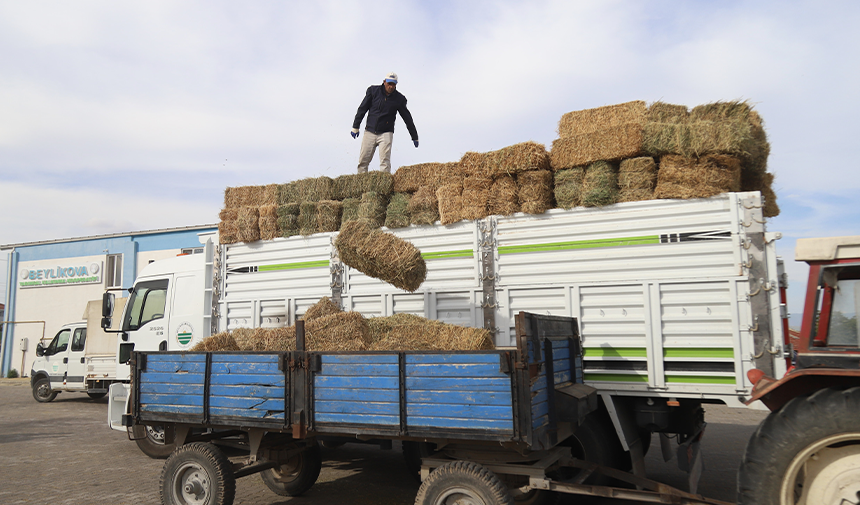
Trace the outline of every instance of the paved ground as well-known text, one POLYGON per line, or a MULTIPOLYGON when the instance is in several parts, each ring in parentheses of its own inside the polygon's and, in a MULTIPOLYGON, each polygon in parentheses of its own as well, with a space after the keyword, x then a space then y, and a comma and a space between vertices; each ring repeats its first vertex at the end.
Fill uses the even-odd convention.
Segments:
MULTIPOLYGON (((97 505, 155 505, 159 503, 158 483, 163 461, 149 459, 122 433, 107 428, 107 400, 92 401, 84 394, 62 393, 53 403, 39 404, 32 399, 28 379, 0 380, 0 504, 97 505)), ((405 471, 398 445, 387 452, 376 447, 348 444, 336 450, 323 449, 324 467, 318 483, 301 498, 287 499, 271 493, 256 475, 237 480, 236 505, 274 505, 290 503, 308 504, 407 505, 413 503, 418 486, 405 471)), ((704 442, 706 469, 699 492, 714 498, 730 501, 735 499, 735 473, 747 439, 764 416, 761 412, 708 406, 708 426, 704 442)), ((663 464, 656 441, 648 458, 649 476, 679 487, 685 486, 685 475, 676 469, 674 461, 663 464)), ((595 505, 632 503, 614 500, 592 500, 595 505)))

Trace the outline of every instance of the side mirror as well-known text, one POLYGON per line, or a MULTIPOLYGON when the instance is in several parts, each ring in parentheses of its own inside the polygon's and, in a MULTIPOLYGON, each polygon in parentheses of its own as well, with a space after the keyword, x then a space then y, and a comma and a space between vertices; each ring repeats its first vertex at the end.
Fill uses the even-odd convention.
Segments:
POLYGON ((44 356, 45 352, 45 350, 41 343, 38 343, 35 350, 37 356, 40 357, 44 356))
POLYGON ((103 295, 102 312, 102 318, 110 318, 113 314, 115 303, 115 298, 114 294, 106 291, 103 295))

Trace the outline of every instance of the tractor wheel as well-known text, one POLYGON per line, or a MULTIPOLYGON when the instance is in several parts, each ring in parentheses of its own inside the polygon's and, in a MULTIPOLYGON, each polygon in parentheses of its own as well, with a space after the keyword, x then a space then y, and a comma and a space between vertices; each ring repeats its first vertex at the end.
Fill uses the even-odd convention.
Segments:
POLYGON ((464 461, 455 461, 441 466, 432 472, 420 487, 416 498, 415 505, 514 505, 513 498, 505 486, 496 475, 484 467, 476 463, 464 461))
POLYGON ((791 505, 854 504, 860 503, 860 388, 856 387, 847 390, 823 389, 811 395, 794 398, 764 420, 749 441, 738 473, 738 505, 791 505))
POLYGON ((319 476, 322 464, 321 450, 318 444, 314 443, 311 447, 298 454, 282 465, 261 472, 261 477, 266 486, 275 493, 281 496, 299 496, 312 487, 319 476))
POLYGON ((230 461, 216 446, 208 443, 195 442, 180 447, 166 461, 161 474, 160 485, 161 501, 163 505, 232 505, 235 494, 235 479, 230 461))

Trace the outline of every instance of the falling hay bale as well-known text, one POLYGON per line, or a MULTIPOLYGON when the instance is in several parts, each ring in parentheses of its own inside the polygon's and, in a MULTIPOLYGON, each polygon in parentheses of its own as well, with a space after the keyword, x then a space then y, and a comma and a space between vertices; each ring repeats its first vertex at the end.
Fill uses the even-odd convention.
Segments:
POLYGON ((777 201, 776 194, 772 187, 774 175, 770 173, 763 173, 747 170, 743 170, 741 178, 741 191, 760 191, 763 201, 763 213, 764 217, 775 217, 779 215, 780 211, 777 201))
POLYGON ((333 232, 339 230, 341 222, 343 205, 341 201, 327 200, 321 200, 317 206, 317 232, 333 232))
POLYGON ((229 332, 221 332, 205 338, 191 348, 191 352, 234 351, 239 351, 240 349, 233 337, 229 332))
POLYGON ((520 210, 518 199, 518 188, 515 179, 511 176, 505 175, 494 179, 489 191, 489 196, 487 206, 489 215, 500 215, 505 216, 514 214, 520 210))
POLYGON ((654 197, 659 199, 668 198, 688 199, 693 198, 704 198, 727 192, 739 191, 741 178, 740 160, 736 157, 725 155, 709 155, 698 158, 692 158, 675 155, 661 156, 654 197))
POLYGON ((688 121, 690 114, 687 106, 683 105, 675 105, 657 101, 649 106, 646 117, 648 122, 665 123, 684 123, 688 121))
POLYGON ((384 225, 389 229, 400 228, 409 226, 410 222, 409 206, 411 196, 407 193, 393 193, 386 211, 386 217, 384 225))
POLYGON ((463 181, 462 202, 462 214, 463 218, 468 220, 481 219, 488 215, 488 204, 490 189, 493 182, 491 178, 480 176, 466 176, 463 181))
POLYGON ((373 228, 362 220, 345 223, 336 239, 335 244, 343 263, 362 272, 367 275, 387 282, 401 289, 412 292, 419 288, 426 276, 426 265, 419 250, 412 244, 389 233, 373 228))
POLYGON ((299 229, 298 219, 300 212, 300 205, 297 203, 287 203, 289 204, 279 205, 277 209, 278 228, 281 235, 286 238, 300 234, 299 229))
POLYGON ((389 195, 393 190, 394 184, 394 176, 386 172, 380 171, 371 171, 364 173, 343 175, 336 178, 333 183, 335 198, 333 199, 342 200, 349 198, 360 198, 364 193, 373 192, 385 195, 389 195))
POLYGON ((371 339, 370 350, 381 351, 403 351, 407 350, 426 351, 458 351, 487 350, 494 349, 491 330, 479 328, 474 328, 451 325, 409 314, 397 314, 392 316, 371 318, 367 320, 370 329, 371 339))
POLYGON ((463 177, 459 162, 448 162, 446 163, 426 163, 400 167, 394 174, 394 183, 393 190, 396 192, 416 192, 421 186, 431 186, 434 192, 442 185, 461 180, 463 177))
POLYGON ((326 296, 321 298, 318 302, 307 309, 302 318, 303 320, 308 321, 333 314, 343 312, 340 306, 329 298, 326 296))
POLYGON ((361 201, 357 198, 348 198, 343 200, 342 204, 342 208, 341 227, 348 222, 356 220, 360 217, 358 213, 361 201))
POLYGON ((317 213, 318 203, 314 201, 305 201, 300 204, 300 212, 298 220, 299 229, 299 233, 304 236, 312 235, 318 231, 318 224, 317 213))
POLYGON ((259 207, 259 222, 260 236, 261 240, 271 240, 281 236, 278 226, 277 205, 264 205, 259 207))
MULTIPOLYGON (((558 125, 558 133, 560 138, 572 138, 618 128, 632 124, 642 125, 645 121, 647 107, 645 101, 633 101, 625 103, 565 113, 561 118, 558 125)), ((579 163, 583 165, 587 163, 579 163)))
POLYGON ((462 199, 463 188, 462 184, 458 183, 442 185, 436 192, 436 198, 438 202, 438 210, 441 224, 445 225, 454 223, 464 219, 463 212, 463 197, 462 199))
POLYGON ((621 162, 618 175, 618 185, 619 189, 618 200, 620 202, 643 201, 652 199, 657 177, 657 166, 655 160, 651 157, 640 157, 624 160, 621 162))
POLYGON ((438 201, 436 195, 437 190, 430 186, 421 186, 415 193, 410 200, 408 206, 408 210, 412 224, 425 225, 433 225, 439 218, 439 210, 438 201))
POLYGON ((360 204, 358 210, 358 218, 366 220, 374 227, 379 227, 383 226, 385 221, 388 202, 388 196, 384 194, 373 192, 367 192, 362 195, 360 204))
POLYGON ((244 206, 239 209, 236 223, 239 241, 247 243, 254 242, 260 240, 259 217, 259 211, 258 207, 248 206, 244 206))
POLYGON ((521 210, 526 213, 533 214, 541 214, 552 208, 553 192, 553 173, 549 170, 538 170, 519 173, 517 177, 518 189, 518 199, 521 210))
POLYGON ((555 184, 554 193, 557 204, 560 208, 569 209, 581 205, 582 197, 582 188, 585 172, 585 167, 576 167, 578 168, 563 169, 555 172, 555 184))
POLYGON ((639 156, 643 151, 643 124, 633 123, 566 138, 560 138, 553 141, 552 148, 550 155, 552 168, 558 170, 587 165, 597 161, 612 161, 639 156))
POLYGON ((618 194, 617 185, 617 168, 610 163, 605 161, 598 161, 586 167, 582 187, 582 196, 581 205, 588 207, 597 207, 609 205, 616 203, 618 194))

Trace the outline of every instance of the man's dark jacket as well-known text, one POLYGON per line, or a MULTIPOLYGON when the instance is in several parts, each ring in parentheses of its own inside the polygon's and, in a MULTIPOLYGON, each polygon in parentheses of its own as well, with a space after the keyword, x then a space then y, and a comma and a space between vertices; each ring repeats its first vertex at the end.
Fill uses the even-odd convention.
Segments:
POLYGON ((359 129, 365 114, 369 112, 365 129, 372 133, 379 134, 393 131, 397 111, 401 115, 413 140, 418 140, 418 135, 411 114, 406 106, 407 100, 405 96, 396 90, 387 96, 382 85, 373 85, 367 88, 366 95, 359 107, 353 123, 353 129, 359 129))

